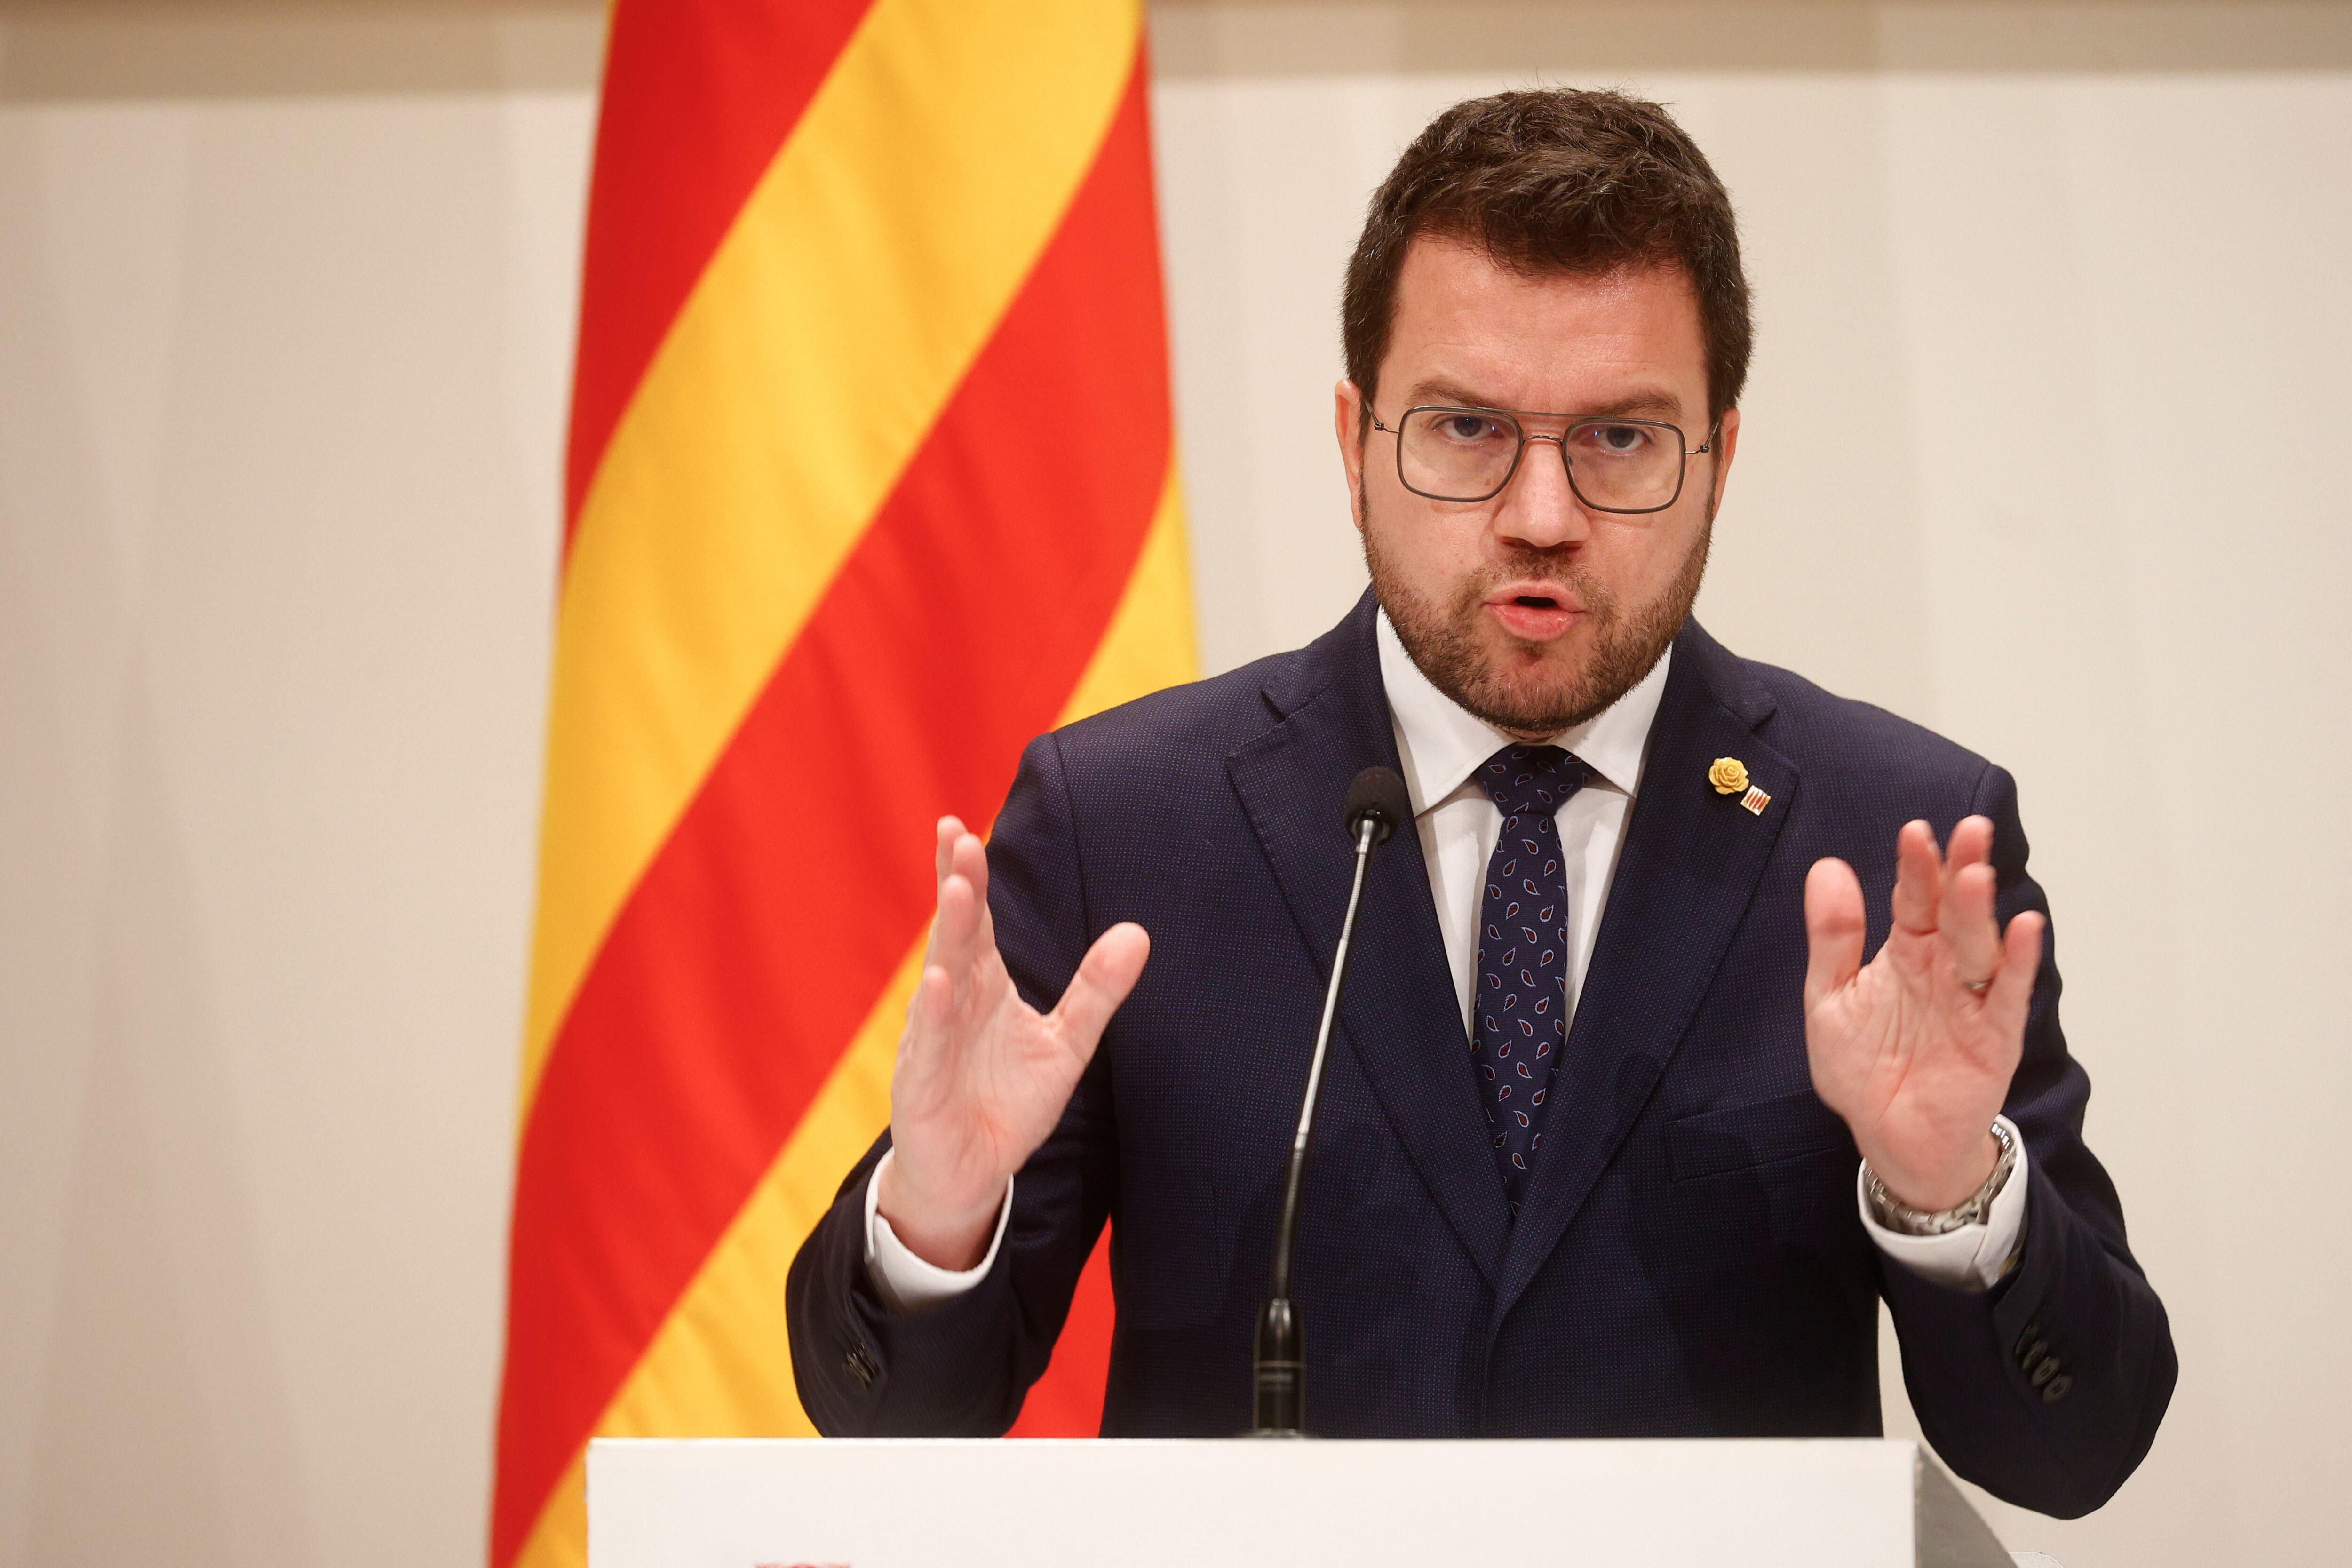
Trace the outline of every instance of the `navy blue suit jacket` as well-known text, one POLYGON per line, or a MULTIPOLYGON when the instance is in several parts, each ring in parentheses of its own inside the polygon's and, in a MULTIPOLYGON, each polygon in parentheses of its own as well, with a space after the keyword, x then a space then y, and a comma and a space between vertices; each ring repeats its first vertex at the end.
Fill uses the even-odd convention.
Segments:
MULTIPOLYGON (((2018 1270, 1987 1294, 1938 1288, 1883 1257, 1856 1216, 1854 1143, 1811 1088, 1802 1026, 1803 880, 1816 858, 1842 856, 1861 874, 1876 944, 1884 939, 1898 827, 1921 816, 1943 835, 1971 812, 1993 819, 2001 918, 2042 908, 2007 773, 1915 725, 1727 652, 1693 622, 1681 633, 1521 1216, 1512 1224, 1489 1149, 1425 866, 1410 834, 1375 855, 1306 1183, 1294 1288, 1305 1330, 1308 1428, 1330 1436, 1876 1435, 1878 1299, 1890 1304, 1922 1428, 1950 1468, 2017 1504, 2071 1516, 2104 1502, 2147 1450, 2177 1373, 2165 1312, 2128 1252, 2116 1191, 2080 1136, 2089 1083, 2064 1047, 2047 948, 2007 1110, 2032 1153, 2026 1247, 2018 1270), (1706 782, 1712 759, 1736 755, 1772 802, 1757 816, 1706 782)), ((863 1264, 863 1188, 887 1137, 852 1173, 791 1270, 788 1325, 800 1397, 819 1429, 835 1435, 994 1435, 1006 1429, 1049 1357, 1082 1266, 1107 1220, 1118 1310, 1102 1429, 1107 1436, 1235 1435, 1249 1425, 1253 1317, 1264 1295, 1280 1186, 1351 866, 1338 805, 1360 768, 1399 763, 1366 600, 1313 646, 1126 706, 1033 742, 992 837, 990 900, 1001 950, 1023 994, 1049 1007, 1097 934, 1125 919, 1149 930, 1153 952, 1053 1135, 1019 1173, 1007 1237, 984 1283, 943 1306, 898 1318, 882 1310, 863 1264)))

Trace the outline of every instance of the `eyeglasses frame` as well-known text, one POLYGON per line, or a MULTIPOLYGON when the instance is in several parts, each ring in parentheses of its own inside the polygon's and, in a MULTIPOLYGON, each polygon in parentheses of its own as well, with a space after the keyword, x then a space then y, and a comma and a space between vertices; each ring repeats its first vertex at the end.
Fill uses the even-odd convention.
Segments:
POLYGON ((1404 409, 1397 427, 1389 426, 1375 414, 1370 415, 1371 428, 1399 437, 1396 463, 1399 480, 1409 492, 1448 504, 1479 504, 1501 493, 1515 477, 1529 442, 1549 442, 1559 447, 1571 490, 1580 502, 1594 510, 1613 515, 1654 515, 1676 505, 1687 478, 1687 461, 1678 467, 1675 492, 1667 501, 1654 507, 1632 509, 1601 506, 1584 496, 1566 451, 1566 437, 1581 427, 1597 425, 1629 425, 1670 431, 1684 458, 1710 454, 1720 434, 1720 419, 1710 428, 1706 440, 1697 448, 1682 447, 1685 433, 1672 422, 1631 417, 1591 416, 1570 420, 1558 436, 1528 432, 1524 421, 1528 418, 1555 419, 1568 416, 1470 405, 1421 405, 1404 409), (1436 495, 1413 486, 1404 474, 1401 427, 1416 413, 1445 414, 1468 414, 1503 418, 1518 431, 1518 442, 1510 465, 1498 484, 1482 495, 1464 498, 1436 495))

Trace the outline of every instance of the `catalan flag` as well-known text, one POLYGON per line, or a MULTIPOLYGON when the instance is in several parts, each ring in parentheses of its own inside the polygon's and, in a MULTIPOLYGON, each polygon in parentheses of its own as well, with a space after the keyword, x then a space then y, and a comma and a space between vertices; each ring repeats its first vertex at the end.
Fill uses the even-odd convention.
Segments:
MULTIPOLYGON (((540 1568, 584 1559, 582 1455, 592 1435, 804 1435, 790 1369, 782 1305, 788 1263, 857 1155, 887 1121, 890 1064, 932 904, 931 822, 948 811, 985 823, 1032 734, 1193 674, 1192 623, 1175 469, 1139 0, 619 0, 614 7, 589 210, 518 1151, 490 1565, 540 1568)), ((1098 1255, 1055 1360, 1015 1430, 1090 1432, 1098 1417, 1110 1308, 1098 1255)))

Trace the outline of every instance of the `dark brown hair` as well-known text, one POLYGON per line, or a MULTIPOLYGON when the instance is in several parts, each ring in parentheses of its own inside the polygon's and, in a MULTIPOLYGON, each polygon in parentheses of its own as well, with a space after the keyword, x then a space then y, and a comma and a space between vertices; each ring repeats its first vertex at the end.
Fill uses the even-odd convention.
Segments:
POLYGON ((1467 100, 1439 114, 1411 144, 1374 195, 1346 276, 1341 307, 1346 374, 1362 393, 1368 418, 1392 325, 1398 280, 1411 242, 1429 233, 1476 242, 1500 263, 1521 271, 1601 275, 1629 266, 1679 264, 1694 282, 1706 352, 1711 424, 1735 405, 1745 381, 1754 337, 1734 215, 1727 194, 1699 149, 1660 104, 1608 91, 1532 89, 1467 100))

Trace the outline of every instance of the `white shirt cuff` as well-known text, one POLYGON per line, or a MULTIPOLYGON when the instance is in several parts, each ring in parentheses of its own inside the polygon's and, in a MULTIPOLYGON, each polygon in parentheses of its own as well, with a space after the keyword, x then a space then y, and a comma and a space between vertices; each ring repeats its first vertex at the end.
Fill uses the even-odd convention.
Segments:
POLYGON ((897 1316, 919 1311, 971 1289, 982 1280, 992 1268, 1007 1228, 1012 1202, 1012 1181, 1008 1183, 993 1235, 985 1256, 971 1269, 959 1271, 940 1268, 919 1258, 904 1244, 878 1211, 878 1178, 896 1154, 887 1151, 871 1176, 865 1195, 865 1262, 877 1293, 887 1310, 897 1316))
POLYGON ((1857 1167, 1856 1195, 1863 1224, 1879 1248, 1917 1275, 1945 1287, 1974 1292, 1988 1289, 1999 1281, 2022 1232, 2027 1203, 2028 1153, 2021 1132, 2005 1116, 2000 1119, 2017 1147, 2015 1162, 1983 1220, 1935 1237, 1907 1236, 1885 1227, 1874 1218, 1864 1186, 1862 1168, 1857 1167))

